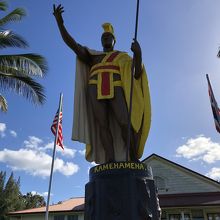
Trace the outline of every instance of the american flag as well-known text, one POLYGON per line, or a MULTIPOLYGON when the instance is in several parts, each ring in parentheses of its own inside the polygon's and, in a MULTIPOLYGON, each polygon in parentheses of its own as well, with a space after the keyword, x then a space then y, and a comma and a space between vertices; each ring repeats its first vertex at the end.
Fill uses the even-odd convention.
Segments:
POLYGON ((216 129, 220 134, 220 110, 216 101, 214 95, 211 85, 210 81, 209 80, 208 74, 206 74, 207 79, 208 83, 208 89, 210 100, 212 110, 215 124, 216 129))
POLYGON ((60 113, 60 117, 59 117, 58 117, 59 113, 59 109, 57 112, 54 118, 53 123, 51 127, 52 134, 53 133, 56 137, 56 133, 57 127, 58 119, 59 118, 59 122, 58 127, 59 128, 58 131, 57 141, 56 145, 60 146, 64 151, 63 139, 62 128, 62 107, 61 109, 60 113))

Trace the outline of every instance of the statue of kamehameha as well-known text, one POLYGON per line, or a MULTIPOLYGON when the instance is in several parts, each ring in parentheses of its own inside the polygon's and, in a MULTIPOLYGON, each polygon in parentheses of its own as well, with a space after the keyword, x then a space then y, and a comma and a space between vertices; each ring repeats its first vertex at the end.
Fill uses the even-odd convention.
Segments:
MULTIPOLYGON (((104 31, 101 37, 101 41, 103 48, 103 52, 94 51, 80 45, 75 40, 67 31, 64 25, 62 15, 64 8, 59 4, 56 8, 55 4, 53 13, 55 17, 61 34, 64 41, 77 55, 75 84, 74 111, 74 117, 72 139, 86 144, 86 158, 89 162, 94 161, 98 164, 117 161, 126 161, 127 141, 129 117, 128 116, 128 109, 130 98, 132 59, 127 53, 115 50, 114 47, 116 40, 113 28, 109 22, 102 25, 104 31)), ((142 57, 140 45, 135 39, 131 46, 134 56, 134 63, 135 67, 133 85, 133 91, 131 119, 131 139, 128 161, 138 161, 143 153, 145 143, 150 129, 151 115, 150 98, 147 78, 145 70, 142 64, 142 57)))

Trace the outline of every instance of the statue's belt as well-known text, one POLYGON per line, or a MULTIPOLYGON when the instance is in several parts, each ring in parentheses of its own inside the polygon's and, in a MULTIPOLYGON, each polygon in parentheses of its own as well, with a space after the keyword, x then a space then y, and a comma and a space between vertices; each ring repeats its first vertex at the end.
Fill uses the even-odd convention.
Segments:
POLYGON ((114 97, 114 87, 117 86, 122 86, 120 71, 118 70, 120 70, 119 66, 113 65, 104 64, 100 64, 91 68, 89 80, 88 84, 93 84, 97 85, 97 99, 110 99, 114 97))

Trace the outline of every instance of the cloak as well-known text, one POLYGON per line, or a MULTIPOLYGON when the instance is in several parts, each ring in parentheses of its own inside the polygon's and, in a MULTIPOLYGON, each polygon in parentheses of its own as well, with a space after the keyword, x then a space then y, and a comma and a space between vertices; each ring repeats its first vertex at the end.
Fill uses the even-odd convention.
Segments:
MULTIPOLYGON (((90 162, 94 161, 95 163, 100 164, 105 163, 105 153, 100 140, 99 134, 100 130, 99 125, 95 121, 95 120, 89 99, 87 97, 87 89, 89 78, 90 67, 88 66, 77 58, 76 63, 75 88, 74 101, 74 114, 73 119, 72 140, 78 141, 86 144, 86 159, 90 162)), ((143 71, 139 79, 134 79, 132 104, 131 123, 134 130, 140 134, 138 149, 137 154, 138 158, 141 158, 149 131, 151 122, 151 111, 150 96, 147 75, 143 65, 143 71)), ((120 59, 117 61, 120 68, 121 79, 127 105, 129 107, 130 95, 131 78, 132 58, 127 53, 121 52, 120 59)), ((121 133, 121 129, 116 120, 112 115, 109 120, 110 122, 110 127, 113 138, 113 142, 115 154, 115 161, 126 161, 126 147, 123 141, 121 133)), ((99 52, 88 50, 92 55, 103 53, 104 52, 99 52)))

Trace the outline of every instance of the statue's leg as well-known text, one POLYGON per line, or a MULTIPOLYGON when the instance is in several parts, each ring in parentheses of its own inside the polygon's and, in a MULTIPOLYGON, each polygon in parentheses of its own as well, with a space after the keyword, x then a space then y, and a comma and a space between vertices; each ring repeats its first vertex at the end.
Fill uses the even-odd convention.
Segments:
MULTIPOLYGON (((126 147, 127 147, 128 129, 128 111, 126 102, 123 89, 120 87, 115 87, 115 89, 114 98, 110 101, 112 110, 115 117, 121 128, 122 133, 122 137, 124 141, 126 147)), ((130 158, 132 161, 136 161, 138 160, 136 154, 137 156, 136 144, 137 146, 135 135, 136 135, 131 125, 131 143, 130 150, 129 155, 130 153, 130 158)))
POLYGON ((109 128, 108 113, 107 103, 106 100, 97 100, 97 89, 96 85, 89 85, 88 88, 88 97, 90 100, 92 105, 92 109, 96 120, 100 127, 100 137, 102 145, 105 151, 105 157, 106 162, 114 161, 114 152, 113 141, 111 133, 109 128))

